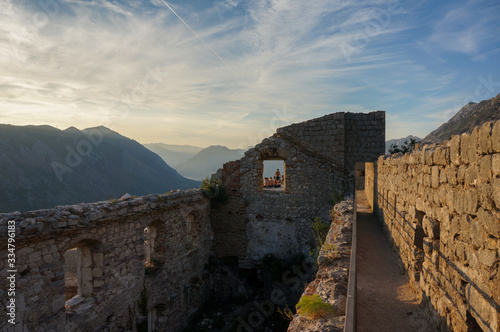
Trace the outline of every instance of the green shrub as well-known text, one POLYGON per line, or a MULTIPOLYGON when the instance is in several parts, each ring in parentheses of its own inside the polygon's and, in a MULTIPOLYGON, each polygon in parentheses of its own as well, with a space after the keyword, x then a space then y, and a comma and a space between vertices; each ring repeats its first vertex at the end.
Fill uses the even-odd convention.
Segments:
POLYGON ((332 262, 337 259, 341 257, 340 253, 338 251, 338 247, 330 243, 325 243, 322 248, 324 255, 332 262))
POLYGON ((208 176, 205 180, 202 180, 201 189, 203 193, 206 197, 218 202, 225 202, 226 198, 227 198, 224 192, 224 188, 222 184, 222 180, 220 179, 213 181, 209 180, 208 176))
POLYGON ((313 294, 312 296, 304 295, 297 304, 296 308, 300 315, 308 319, 320 319, 333 318, 335 315, 335 309, 333 305, 324 302, 319 295, 313 294))

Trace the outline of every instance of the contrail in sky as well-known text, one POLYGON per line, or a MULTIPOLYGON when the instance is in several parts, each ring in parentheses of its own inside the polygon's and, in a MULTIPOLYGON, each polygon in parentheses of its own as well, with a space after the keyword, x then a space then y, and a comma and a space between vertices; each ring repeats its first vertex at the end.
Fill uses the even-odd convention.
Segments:
POLYGON ((225 61, 221 58, 213 48, 205 42, 203 38, 185 22, 173 9, 165 0, 161 0, 178 18, 199 40, 201 40, 204 45, 209 49, 210 49, 213 54, 225 65, 227 65, 225 61))

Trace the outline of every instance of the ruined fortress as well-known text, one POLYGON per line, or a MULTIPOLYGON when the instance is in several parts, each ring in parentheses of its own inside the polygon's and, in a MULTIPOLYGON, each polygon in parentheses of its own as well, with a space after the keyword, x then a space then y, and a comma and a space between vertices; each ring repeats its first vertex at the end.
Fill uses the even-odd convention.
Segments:
MULTIPOLYGON (((366 163, 366 191, 411 278, 412 284, 428 307, 431 316, 441 321, 444 330, 464 331, 475 323, 485 331, 497 331, 500 325, 500 283, 498 271, 500 243, 500 145, 500 123, 485 125, 470 135, 457 136, 440 146, 416 151, 403 156, 384 157, 385 142, 385 113, 380 111, 366 114, 338 113, 277 129, 276 133, 245 153, 242 159, 225 164, 212 178, 223 180, 224 200, 208 198, 199 190, 130 198, 20 213, 0 214, 0 256, 8 257, 7 239, 15 234, 15 267, 7 266, 7 259, 0 260, 0 277, 5 281, 11 269, 15 269, 15 327, 2 319, 0 329, 7 331, 136 331, 138 324, 146 324, 148 331, 181 331, 189 319, 213 294, 224 293, 227 282, 211 273, 213 259, 232 259, 240 269, 255 269, 267 253, 283 259, 299 252, 306 253, 311 242, 311 219, 329 217, 331 192, 350 193, 354 191, 355 162, 366 163), (267 160, 283 160, 286 183, 283 190, 273 191, 262 188, 263 163, 267 160), (76 291, 70 290, 68 275, 72 271, 75 275, 76 291), (65 259, 71 252, 77 265, 71 269, 65 259)), ((0 283, 1 315, 8 317, 9 282, 0 283)))

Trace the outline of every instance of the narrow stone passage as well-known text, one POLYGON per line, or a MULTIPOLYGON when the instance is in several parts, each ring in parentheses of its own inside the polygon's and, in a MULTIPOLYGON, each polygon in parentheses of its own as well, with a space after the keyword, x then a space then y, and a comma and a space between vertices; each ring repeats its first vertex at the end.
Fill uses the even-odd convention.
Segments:
POLYGON ((399 268, 396 255, 391 249, 375 216, 372 212, 365 195, 364 191, 360 190, 357 194, 358 203, 357 258, 357 332, 369 331, 374 332, 380 331, 387 332, 419 331, 417 332, 437 331, 434 327, 429 326, 422 309, 421 309, 416 295, 412 292, 404 272, 399 268))

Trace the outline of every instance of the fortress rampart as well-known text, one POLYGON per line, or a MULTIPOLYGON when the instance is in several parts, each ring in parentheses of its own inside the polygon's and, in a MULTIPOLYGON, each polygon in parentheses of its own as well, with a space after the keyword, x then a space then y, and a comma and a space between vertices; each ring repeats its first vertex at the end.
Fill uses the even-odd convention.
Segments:
POLYGON ((432 314, 445 330, 460 331, 470 331, 480 328, 484 331, 500 331, 500 326, 500 122, 488 123, 476 128, 472 132, 456 136, 438 146, 427 146, 404 155, 380 156, 376 165, 366 165, 366 189, 368 197, 373 197, 372 203, 411 279, 411 283, 432 314))
MULTIPOLYGON (((7 240, 10 234, 15 235, 15 323, 15 327, 2 319, 0 326, 1 331, 137 331, 139 327, 150 330, 179 331, 185 327, 189 319, 211 295, 219 295, 228 284, 212 275, 211 258, 236 258, 241 269, 254 269, 265 254, 274 254, 282 259, 307 250, 311 240, 312 218, 328 219, 332 192, 350 193, 354 187, 354 161, 373 162, 384 150, 385 113, 380 111, 367 114, 337 113, 279 129, 276 134, 249 150, 242 159, 225 164, 215 177, 222 178, 227 201, 220 202, 206 198, 199 189, 168 194, 123 198, 117 200, 57 207, 44 210, 0 214, 0 257, 8 258, 7 240), (283 191, 264 191, 262 180, 263 160, 283 160, 285 180, 283 191)), ((0 286, 1 316, 7 317, 9 282, 2 282, 0 286)), ((0 280, 7 280, 7 260, 0 261, 0 280)), ((236 292, 240 288, 236 285, 231 291, 236 292)))
MULTIPOLYGON (((60 207, 23 213, 1 214, 0 219, 2 238, 1 255, 6 258, 8 221, 13 220, 16 226, 15 246, 16 250, 16 329, 3 319, 0 327, 1 331, 107 331, 134 330, 137 322, 148 320, 162 331, 178 331, 185 324, 186 318, 200 307, 203 300, 204 267, 212 248, 212 231, 209 218, 210 208, 208 199, 203 196, 198 189, 166 195, 153 195, 114 201, 60 207), (77 254, 75 270, 78 286, 78 296, 65 303, 65 260, 65 253, 76 247, 77 254)), ((0 288, 2 303, 7 299, 7 283, 2 282, 0 288)), ((1 279, 6 280, 7 267, 5 259, 0 262, 1 279)), ((6 306, 2 304, 0 315, 7 318, 6 306)))

